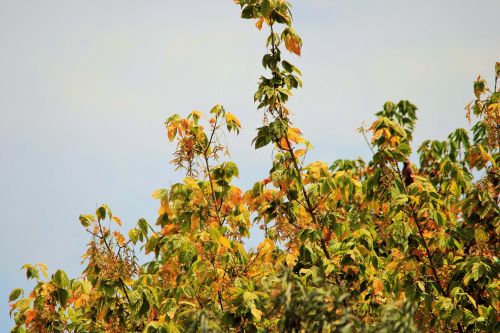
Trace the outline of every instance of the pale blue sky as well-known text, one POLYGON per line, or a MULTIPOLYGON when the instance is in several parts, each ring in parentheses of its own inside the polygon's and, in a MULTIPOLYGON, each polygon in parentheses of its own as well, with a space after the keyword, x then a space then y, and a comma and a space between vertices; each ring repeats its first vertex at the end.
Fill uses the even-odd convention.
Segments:
MULTIPOLYGON (((234 160, 239 164, 241 177, 238 183, 246 188, 267 174, 271 160, 271 150, 254 151, 249 144, 262 117, 251 100, 259 75, 265 35, 254 27, 253 22, 239 19, 239 8, 230 0, 162 1, 100 0, 71 1, 57 0, 0 0, 0 224, 0 331, 6 331, 9 326, 7 298, 11 288, 28 286, 20 267, 25 263, 46 262, 51 273, 58 268, 66 269, 72 276, 78 276, 80 259, 88 238, 78 222, 79 213, 92 213, 99 204, 107 203, 124 222, 126 230, 142 217, 154 222, 158 203, 149 196, 154 189, 168 186, 181 178, 169 164, 173 147, 167 141, 162 122, 172 113, 187 113, 194 109, 206 111, 214 104, 221 103, 243 122, 243 130, 238 138, 228 137, 234 160)), ((297 93, 291 104, 295 122, 315 146, 310 159, 334 160, 369 155, 362 137, 354 131, 364 121, 368 124, 384 102, 390 100, 409 99, 419 107, 416 141, 420 142, 425 138, 444 138, 453 128, 466 126, 463 107, 472 98, 471 87, 473 79, 480 73, 491 81, 494 62, 500 60, 500 2, 496 0, 461 1, 457 0, 396 1, 296 0, 294 4, 295 27, 304 39, 302 59, 291 58, 304 72, 304 89, 297 93)))

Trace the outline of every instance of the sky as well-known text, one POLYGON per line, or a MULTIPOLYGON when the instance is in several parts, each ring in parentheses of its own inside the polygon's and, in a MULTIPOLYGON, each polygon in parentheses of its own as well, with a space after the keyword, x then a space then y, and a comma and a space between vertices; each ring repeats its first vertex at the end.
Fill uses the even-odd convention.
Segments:
MULTIPOLYGON (((239 19, 239 8, 231 0, 149 1, 125 0, 0 0, 0 332, 13 326, 8 314, 8 295, 14 287, 31 288, 20 268, 25 263, 46 262, 51 273, 62 267, 73 277, 79 277, 81 259, 88 237, 77 220, 80 213, 93 213, 100 204, 107 203, 124 224, 124 234, 142 217, 155 222, 158 203, 150 195, 155 189, 167 187, 183 178, 169 163, 175 146, 167 141, 164 120, 173 113, 186 114, 196 109, 207 113, 214 104, 221 104, 241 120, 243 128, 239 136, 227 135, 232 158, 240 167, 240 177, 236 183, 246 189, 266 175, 271 166, 271 149, 254 150, 250 145, 263 116, 252 101, 257 81, 263 72, 260 63, 267 31, 257 31, 252 21, 239 19)), ((456 128, 468 126, 464 116, 464 106, 473 99, 472 83, 479 73, 492 83, 494 63, 500 60, 500 2, 496 0, 423 0, 419 1, 395 0, 294 0, 293 5, 295 28, 304 40, 301 58, 286 56, 303 71, 304 88, 297 92, 290 102, 294 122, 315 147, 308 157, 310 161, 318 159, 331 162, 339 158, 369 158, 369 150, 356 128, 374 121, 373 115, 388 100, 408 99, 419 107, 414 149, 425 139, 443 139, 456 128)), ((257 245, 261 236, 258 232, 246 245, 257 245)))

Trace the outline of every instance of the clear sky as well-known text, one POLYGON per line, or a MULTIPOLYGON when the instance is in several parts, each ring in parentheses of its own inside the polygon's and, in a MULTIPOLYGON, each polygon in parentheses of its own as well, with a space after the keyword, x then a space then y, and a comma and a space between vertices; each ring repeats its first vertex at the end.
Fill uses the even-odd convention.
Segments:
MULTIPOLYGON (((93 213, 99 204, 108 203, 116 215, 121 216, 127 231, 141 217, 154 222, 158 204, 150 195, 153 190, 168 186, 182 178, 169 164, 173 147, 167 140, 163 124, 171 113, 187 114, 194 109, 205 111, 218 102, 241 119, 244 127, 239 137, 228 136, 233 159, 240 167, 239 184, 246 188, 266 175, 271 163, 271 150, 254 151, 250 144, 263 115, 255 109, 252 98, 261 69, 260 62, 264 49, 265 31, 258 32, 251 21, 239 19, 239 8, 230 0, 151 0, 147 1, 117 0, 0 0, 0 332, 9 328, 7 298, 12 287, 29 287, 20 268, 24 263, 46 262, 51 273, 61 267, 74 277, 78 276, 87 236, 78 222, 79 213, 93 213)), ((295 27, 304 39, 303 58, 288 57, 303 71, 304 88, 291 101, 295 123, 316 148, 309 157, 330 162, 338 158, 368 157, 369 149, 355 130, 362 122, 371 123, 374 113, 388 100, 409 99, 419 107, 415 146, 425 138, 443 138, 456 127, 467 127, 463 107, 472 97, 472 81, 480 73, 492 82, 494 62, 500 60, 500 2, 496 0, 430 0, 410 1, 294 0, 295 27)), ((249 244, 259 241, 257 236, 249 244)))

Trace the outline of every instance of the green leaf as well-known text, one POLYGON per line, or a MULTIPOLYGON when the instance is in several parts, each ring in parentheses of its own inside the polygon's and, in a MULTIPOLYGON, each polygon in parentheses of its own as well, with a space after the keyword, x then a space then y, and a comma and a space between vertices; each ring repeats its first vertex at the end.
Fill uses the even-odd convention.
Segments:
POLYGON ((9 296, 9 302, 15 301, 15 300, 19 298, 19 297, 23 291, 22 289, 18 288, 14 289, 13 289, 9 296))
POLYGON ((98 220, 101 221, 105 219, 106 217, 106 209, 103 205, 96 210, 96 215, 98 220))
POLYGON ((95 217, 92 215, 86 214, 88 215, 80 215, 79 218, 80 222, 85 228, 91 225, 91 223, 96 221, 95 217))
POLYGON ((138 220, 138 225, 140 229, 143 233, 143 234, 147 235, 148 231, 148 224, 146 220, 142 218, 138 220))
POLYGON ((65 272, 61 270, 57 270, 54 274, 52 279, 56 285, 60 286, 61 287, 65 287, 69 284, 69 280, 65 272))
POLYGON ((65 307, 67 303, 69 296, 68 290, 61 288, 57 290, 58 299, 61 305, 61 306, 65 307))

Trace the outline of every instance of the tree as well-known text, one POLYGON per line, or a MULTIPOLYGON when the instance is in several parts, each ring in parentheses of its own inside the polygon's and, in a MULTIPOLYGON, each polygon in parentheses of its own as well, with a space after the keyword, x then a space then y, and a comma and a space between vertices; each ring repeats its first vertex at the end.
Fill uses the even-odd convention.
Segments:
POLYGON ((227 147, 218 141, 223 131, 238 134, 241 125, 237 117, 219 105, 214 106, 207 117, 197 110, 185 117, 174 115, 166 120, 168 139, 177 145, 173 163, 186 174, 183 182, 152 193, 161 202, 157 221, 151 224, 142 218, 126 237, 118 229, 122 222, 104 204, 93 215, 80 215, 80 222, 91 237, 85 255, 86 266, 81 278, 71 279, 60 269, 49 278, 43 265, 25 265, 27 277, 38 282, 30 294, 15 288, 9 298, 15 322, 14 332, 418 332, 461 332, 498 331, 499 291, 498 234, 499 230, 500 94, 496 86, 500 73, 500 63, 496 64, 494 90, 490 90, 480 76, 474 83, 475 100, 466 107, 468 119, 477 118, 471 132, 459 128, 442 141, 425 141, 417 150, 419 165, 409 162, 417 108, 408 101, 386 102, 371 127, 359 129, 373 153, 372 160, 337 160, 330 164, 319 161, 306 164, 305 157, 311 147, 298 128, 292 126, 287 102, 293 91, 301 86, 300 70, 282 57, 284 49, 300 57, 302 40, 293 28, 289 4, 282 0, 238 0, 242 18, 255 20, 257 29, 268 28, 267 51, 261 60, 267 75, 261 76, 254 98, 263 113, 263 122, 253 142, 256 149, 272 144, 275 152, 269 176, 245 192, 231 183, 239 174, 237 166, 227 158, 227 147), (254 250, 248 251, 242 246, 253 222, 265 230, 265 240, 254 250), (135 255, 136 249, 155 256, 151 261, 140 265, 135 255))

